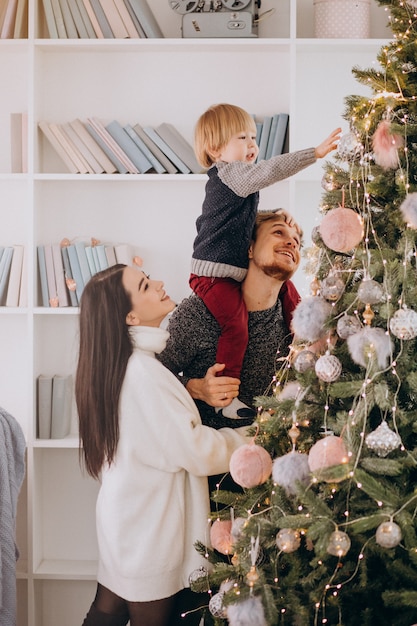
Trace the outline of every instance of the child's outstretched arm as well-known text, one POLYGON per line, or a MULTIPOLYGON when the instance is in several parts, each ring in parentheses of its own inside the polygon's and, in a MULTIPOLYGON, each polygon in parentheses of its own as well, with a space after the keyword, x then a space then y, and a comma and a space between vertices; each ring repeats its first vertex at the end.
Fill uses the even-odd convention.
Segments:
POLYGON ((315 149, 315 154, 316 158, 321 158, 325 157, 328 153, 337 148, 337 143, 340 138, 341 128, 337 128, 318 146, 315 149))

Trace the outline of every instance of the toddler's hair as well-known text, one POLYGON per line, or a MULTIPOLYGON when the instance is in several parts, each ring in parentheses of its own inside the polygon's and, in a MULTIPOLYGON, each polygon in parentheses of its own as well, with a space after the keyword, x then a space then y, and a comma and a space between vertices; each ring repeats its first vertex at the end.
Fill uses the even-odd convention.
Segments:
POLYGON ((221 103, 211 106, 200 116, 195 127, 194 146, 197 159, 204 168, 209 168, 215 162, 214 153, 224 147, 234 135, 244 131, 251 130, 256 133, 256 125, 252 116, 243 109, 235 105, 221 103))

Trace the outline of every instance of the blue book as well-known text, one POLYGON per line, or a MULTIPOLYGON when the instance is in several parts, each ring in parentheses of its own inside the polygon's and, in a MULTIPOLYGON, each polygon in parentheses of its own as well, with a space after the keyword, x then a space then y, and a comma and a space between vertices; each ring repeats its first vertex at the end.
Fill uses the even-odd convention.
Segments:
POLYGON ((130 124, 128 124, 123 127, 126 132, 144 154, 151 164, 156 173, 161 174, 166 172, 166 169, 154 155, 142 139, 130 124))
POLYGON ((272 116, 266 116, 263 121, 261 137, 259 145, 259 152, 258 156, 257 161, 265 160, 270 130, 272 122, 272 116))
POLYGON ((46 265, 44 247, 45 246, 39 245, 37 246, 38 264, 39 274, 41 293, 42 306, 49 307, 49 299, 47 278, 46 269, 46 265))
POLYGON ((98 262, 100 272, 101 271, 108 268, 110 266, 109 265, 104 244, 99 244, 95 246, 98 262))
POLYGON ((147 126, 143 128, 144 131, 175 166, 181 173, 186 174, 190 174, 190 169, 186 165, 170 147, 159 135, 151 126, 147 126))
POLYGON ((78 300, 77 295, 75 289, 70 288, 71 284, 74 279, 69 259, 68 251, 67 246, 62 246, 61 251, 63 262, 65 279, 67 286, 71 304, 71 306, 78 306, 78 300))
POLYGON ((287 132, 289 120, 289 115, 286 113, 280 113, 279 116, 278 122, 273 144, 271 157, 282 154, 284 149, 287 132))
POLYGON ((152 169, 152 165, 143 153, 117 120, 114 120, 106 126, 106 129, 123 150, 139 171, 139 173, 145 173, 151 169, 152 169))
POLYGON ((105 142, 94 129, 89 122, 85 122, 85 126, 87 130, 106 155, 117 169, 119 173, 123 174, 127 174, 128 172, 127 168, 125 167, 114 153, 105 142))
POLYGON ((68 255, 70 263, 73 278, 75 282, 76 294, 79 303, 84 287, 84 282, 82 276, 81 270, 75 245, 71 244, 72 245, 67 246, 68 255))
POLYGON ((272 120, 269 134, 265 158, 268 159, 272 156, 272 150, 275 136, 278 124, 278 122, 279 114, 275 114, 272 116, 272 120))
POLYGON ((4 250, 3 254, 0 261, 0 305, 5 304, 7 293, 7 288, 10 270, 13 254, 13 247, 7 246, 4 250))
POLYGON ((85 242, 81 241, 77 241, 74 243, 77 254, 79 264, 84 285, 84 287, 91 278, 92 274, 88 262, 86 251, 86 246, 85 242))

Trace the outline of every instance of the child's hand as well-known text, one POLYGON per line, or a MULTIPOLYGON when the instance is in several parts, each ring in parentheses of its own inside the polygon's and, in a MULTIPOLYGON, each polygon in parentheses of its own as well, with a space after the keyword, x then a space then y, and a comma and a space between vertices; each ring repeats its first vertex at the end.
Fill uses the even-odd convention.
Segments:
POLYGON ((328 154, 328 153, 337 148, 337 143, 340 138, 341 128, 337 128, 318 146, 315 149, 315 154, 316 158, 322 158, 328 154))

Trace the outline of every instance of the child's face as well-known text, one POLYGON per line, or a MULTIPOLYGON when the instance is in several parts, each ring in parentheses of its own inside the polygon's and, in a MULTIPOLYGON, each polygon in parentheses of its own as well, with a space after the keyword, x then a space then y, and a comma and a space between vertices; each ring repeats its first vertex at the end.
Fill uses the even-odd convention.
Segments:
POLYGON ((254 163, 259 153, 259 149, 256 143, 256 132, 252 129, 248 129, 232 136, 228 143, 226 145, 219 149, 215 156, 217 161, 223 161, 229 163, 235 161, 254 163))

